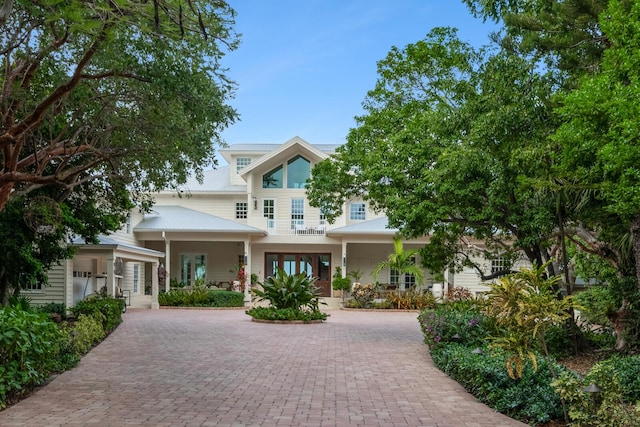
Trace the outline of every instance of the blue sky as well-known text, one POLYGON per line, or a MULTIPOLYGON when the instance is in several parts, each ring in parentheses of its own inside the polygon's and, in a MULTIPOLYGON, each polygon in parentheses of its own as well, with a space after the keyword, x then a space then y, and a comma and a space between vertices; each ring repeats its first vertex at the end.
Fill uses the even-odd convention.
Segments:
POLYGON ((249 143, 283 143, 297 135, 312 143, 340 144, 344 142, 349 129, 355 126, 354 117, 363 113, 361 105, 368 90, 373 89, 377 78, 376 62, 385 57, 392 46, 402 47, 422 39, 435 26, 449 26, 458 28, 460 38, 478 47, 488 42, 488 35, 495 27, 471 16, 465 5, 457 0, 227 0, 237 12, 236 31, 242 34, 240 48, 224 57, 224 65, 229 68, 228 76, 238 84, 237 96, 231 102, 241 115, 241 120, 222 133, 223 138, 228 144, 249 143))

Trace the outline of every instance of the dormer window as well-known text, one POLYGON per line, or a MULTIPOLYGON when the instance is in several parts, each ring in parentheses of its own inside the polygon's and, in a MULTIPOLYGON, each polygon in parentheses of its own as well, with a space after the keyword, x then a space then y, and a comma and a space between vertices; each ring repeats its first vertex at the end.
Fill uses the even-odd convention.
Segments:
POLYGON ((245 168, 251 164, 251 158, 247 157, 239 157, 237 158, 236 159, 236 172, 239 174, 241 170, 245 168))
POLYGON ((287 162, 287 188, 306 188, 306 182, 310 177, 311 166, 309 161, 298 155, 287 162))
POLYGON ((278 167, 263 175, 262 184, 262 188, 283 188, 283 166, 278 166, 278 167))

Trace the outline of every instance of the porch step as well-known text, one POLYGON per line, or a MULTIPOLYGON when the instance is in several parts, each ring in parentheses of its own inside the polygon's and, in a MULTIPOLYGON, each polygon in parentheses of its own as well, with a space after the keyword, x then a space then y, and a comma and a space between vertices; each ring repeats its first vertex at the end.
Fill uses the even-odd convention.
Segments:
POLYGON ((324 305, 322 303, 319 307, 321 311, 326 310, 340 309, 342 305, 342 299, 340 298, 330 297, 320 298, 320 302, 324 302, 328 305, 324 305))
POLYGON ((151 303, 152 299, 151 295, 132 295, 130 303, 129 308, 141 308, 150 309, 151 307, 151 303))

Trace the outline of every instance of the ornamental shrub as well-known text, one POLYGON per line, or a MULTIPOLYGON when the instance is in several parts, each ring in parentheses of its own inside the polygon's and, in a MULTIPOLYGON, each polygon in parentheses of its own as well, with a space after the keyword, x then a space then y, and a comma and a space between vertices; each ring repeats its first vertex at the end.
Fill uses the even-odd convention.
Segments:
POLYGON ((261 286, 262 290, 257 288, 253 290, 254 294, 258 297, 258 301, 268 301, 272 307, 279 309, 288 308, 296 310, 302 310, 317 311, 319 307, 320 294, 319 289, 315 284, 316 279, 309 276, 305 273, 288 275, 284 270, 278 268, 275 275, 267 278, 261 286))
POLYGON ((16 397, 45 380, 55 368, 55 361, 63 345, 68 338, 60 329, 57 324, 50 320, 49 315, 42 313, 34 313, 14 307, 0 308, 0 408, 5 407, 8 399, 16 397))
POLYGON ((635 408, 623 398, 626 386, 622 386, 621 377, 614 364, 606 361, 595 365, 583 379, 573 373, 565 372, 551 384, 567 403, 569 407, 568 412, 572 427, 634 427, 640 425, 640 402, 635 402, 635 408), (601 390, 596 394, 584 392, 584 388, 595 383, 601 390))
POLYGON ((622 356, 616 354, 609 358, 598 363, 597 365, 608 367, 610 366, 619 378, 621 386, 621 395, 625 402, 629 403, 640 402, 640 355, 622 356))
POLYGON ((162 306, 199 307, 244 307, 244 294, 240 292, 221 290, 213 290, 199 289, 195 290, 187 289, 172 289, 168 292, 160 293, 158 297, 159 304, 162 306))
POLYGON ((423 310, 419 315, 418 318, 424 337, 424 342, 432 348, 447 342, 457 342, 464 345, 475 347, 481 346, 486 338, 487 334, 486 324, 487 320, 483 314, 476 310, 468 309, 462 310, 458 309, 456 305, 448 305, 444 304, 434 309, 423 310), (454 339, 456 333, 458 338, 454 339))
POLYGON ((60 319, 65 320, 67 317, 67 312, 66 307, 64 303, 57 303, 51 302, 44 305, 37 307, 37 311, 44 313, 48 313, 50 314, 54 313, 60 316, 60 319))
POLYGON ((229 291, 223 290, 210 290, 208 293, 208 305, 214 307, 244 307, 244 294, 240 292, 229 291))
POLYGON ((122 313, 124 300, 115 298, 110 296, 95 296, 78 302, 75 306, 69 309, 77 319, 82 314, 93 316, 102 321, 104 331, 108 334, 116 328, 122 321, 122 313))
POLYGON ((103 328, 102 316, 98 317, 94 315, 80 314, 74 325, 72 336, 72 343, 74 350, 78 355, 82 355, 89 351, 93 346, 93 345, 98 343, 104 338, 106 334, 103 328))
POLYGON ((436 304, 436 299, 431 292, 422 292, 414 288, 413 288, 403 292, 392 292, 387 294, 386 298, 391 308, 402 309, 422 309, 435 308, 436 304))
POLYGON ((286 308, 278 309, 274 307, 255 307, 246 311, 247 314, 256 319, 263 320, 299 321, 307 322, 314 320, 319 320, 323 321, 327 319, 327 314, 319 311, 297 310, 298 309, 286 308))
POLYGON ((355 283, 352 288, 351 293, 352 300, 356 303, 354 305, 359 308, 369 308, 371 303, 374 299, 376 292, 376 286, 371 283, 365 284, 359 283, 355 283))
MULTIPOLYGON (((447 343, 431 349, 431 355, 435 365, 441 370, 458 382, 467 390, 482 402, 497 411, 524 422, 533 424, 545 422, 562 417, 562 408, 560 398, 550 384, 552 379, 544 359, 539 359, 539 369, 535 372, 531 366, 524 367, 522 378, 514 379, 510 378, 505 368, 507 356, 492 353, 480 354, 473 354, 473 347, 455 343, 447 343)), ((563 368, 556 364, 555 369, 559 371, 563 368)))

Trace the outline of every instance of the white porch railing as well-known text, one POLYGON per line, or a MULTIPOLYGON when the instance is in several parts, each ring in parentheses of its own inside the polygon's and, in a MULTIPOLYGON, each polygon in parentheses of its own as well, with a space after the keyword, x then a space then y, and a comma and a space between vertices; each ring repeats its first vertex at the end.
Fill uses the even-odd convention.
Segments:
POLYGON ((318 236, 324 236, 326 231, 326 223, 323 221, 297 220, 267 220, 268 228, 268 233, 271 235, 295 235, 318 236))

